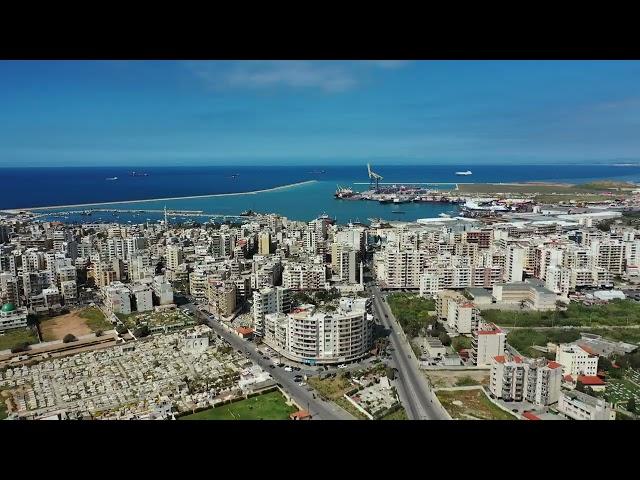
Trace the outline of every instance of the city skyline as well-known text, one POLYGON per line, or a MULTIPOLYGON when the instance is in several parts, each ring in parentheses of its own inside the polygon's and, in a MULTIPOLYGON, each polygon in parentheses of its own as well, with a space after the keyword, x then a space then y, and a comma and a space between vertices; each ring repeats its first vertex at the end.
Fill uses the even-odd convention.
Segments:
POLYGON ((636 133, 640 118, 640 63, 632 61, 391 61, 1 61, 0 70, 0 167, 120 165, 151 166, 187 165, 356 164, 371 160, 380 163, 417 164, 454 163, 472 164, 594 162, 637 159, 640 142, 636 133))

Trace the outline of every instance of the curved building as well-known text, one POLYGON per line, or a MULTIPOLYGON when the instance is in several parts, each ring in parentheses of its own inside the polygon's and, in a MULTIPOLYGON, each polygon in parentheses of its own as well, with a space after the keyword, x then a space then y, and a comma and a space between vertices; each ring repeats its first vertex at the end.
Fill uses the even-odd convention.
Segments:
POLYGON ((361 359, 367 355, 372 345, 373 317, 369 312, 370 299, 357 299, 343 298, 340 302, 340 306, 336 311, 322 312, 312 305, 308 305, 294 309, 290 314, 277 313, 265 315, 264 327, 265 331, 264 342, 289 360, 312 365, 349 362, 361 359))

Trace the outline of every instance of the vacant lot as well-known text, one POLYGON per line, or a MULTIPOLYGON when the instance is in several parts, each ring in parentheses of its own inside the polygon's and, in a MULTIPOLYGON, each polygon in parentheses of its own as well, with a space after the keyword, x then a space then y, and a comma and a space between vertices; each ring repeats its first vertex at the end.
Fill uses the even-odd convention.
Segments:
POLYGON ((396 410, 395 411, 380 418, 380 420, 408 420, 408 418, 405 409, 401 407, 396 410))
POLYGON ((514 420, 517 418, 502 410, 492 403, 479 388, 474 390, 446 391, 438 391, 436 394, 443 406, 455 420, 514 420))
POLYGON ((411 337, 418 336, 421 329, 426 327, 430 323, 432 323, 436 320, 428 314, 436 309, 434 300, 423 298, 415 294, 407 294, 397 293, 388 296, 387 301, 394 315, 407 335, 411 337))
POLYGON ((44 341, 60 340, 67 334, 72 334, 77 337, 89 334, 98 330, 109 330, 113 328, 112 324, 105 320, 103 313, 97 308, 91 307, 80 310, 73 311, 68 314, 47 319, 40 322, 40 330, 44 341))
POLYGON ((617 326, 640 325, 640 303, 633 300, 620 300, 616 299, 603 305, 588 306, 577 302, 571 302, 566 310, 548 311, 543 312, 524 310, 504 310, 490 309, 482 311, 483 318, 487 321, 495 323, 501 326, 531 327, 578 326, 594 327, 603 326, 617 326))
POLYGON ((32 344, 38 343, 38 338, 35 332, 30 328, 21 328, 5 331, 0 337, 0 351, 11 349, 16 346, 21 345, 25 343, 32 344))
POLYGON ((336 377, 330 377, 323 379, 316 377, 312 377, 307 380, 308 384, 316 390, 321 397, 332 401, 357 418, 362 419, 368 419, 344 397, 345 393, 353 389, 355 386, 350 380, 338 374, 336 377))
POLYGON ((297 410, 295 407, 287 405, 284 397, 279 391, 275 391, 229 404, 223 406, 202 411, 195 414, 180 417, 180 420, 285 420, 289 418, 289 415, 297 410))
POLYGON ((464 371, 457 371, 436 370, 424 372, 427 378, 428 378, 435 388, 443 388, 460 386, 479 385, 488 385, 489 381, 489 371, 483 371, 474 370, 464 371))

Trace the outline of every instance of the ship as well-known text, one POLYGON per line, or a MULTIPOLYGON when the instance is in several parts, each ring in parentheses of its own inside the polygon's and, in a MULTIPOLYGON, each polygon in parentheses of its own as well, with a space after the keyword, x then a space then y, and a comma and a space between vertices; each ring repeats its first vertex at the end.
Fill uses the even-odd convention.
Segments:
POLYGON ((240 216, 256 216, 257 214, 257 213, 250 209, 245 211, 244 211, 240 213, 240 216))
POLYGON ((109 177, 105 179, 110 181, 114 180, 118 180, 118 177, 116 176, 114 177, 109 177))
POLYGON ((468 170, 466 171, 461 171, 455 172, 455 175, 462 176, 467 176, 472 175, 472 172, 468 170))
POLYGON ((130 176, 149 176, 149 174, 145 172, 140 172, 132 171, 131 173, 130 171, 130 176))
POLYGON ((354 193, 352 189, 347 187, 342 187, 338 185, 336 192, 334 193, 334 197, 340 199, 352 197, 354 193))

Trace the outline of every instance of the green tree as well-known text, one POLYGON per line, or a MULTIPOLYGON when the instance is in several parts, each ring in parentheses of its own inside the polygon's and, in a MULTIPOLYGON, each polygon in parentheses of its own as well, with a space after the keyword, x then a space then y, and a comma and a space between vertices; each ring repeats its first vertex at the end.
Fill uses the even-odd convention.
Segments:
POLYGON ((636 414, 636 410, 637 410, 636 404, 635 397, 632 396, 628 401, 627 403, 626 410, 630 412, 631 413, 636 414))
POLYGON ((449 335, 445 332, 441 332, 438 336, 439 339, 444 346, 448 346, 451 345, 451 339, 449 335))

